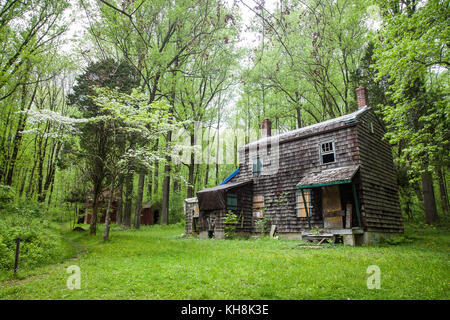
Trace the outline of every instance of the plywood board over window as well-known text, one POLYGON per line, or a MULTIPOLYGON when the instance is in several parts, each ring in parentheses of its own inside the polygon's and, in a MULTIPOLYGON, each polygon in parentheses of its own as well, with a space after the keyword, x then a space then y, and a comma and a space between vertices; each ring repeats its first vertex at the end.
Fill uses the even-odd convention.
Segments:
POLYGON ((324 228, 335 228, 339 229, 343 228, 343 218, 344 212, 341 207, 341 198, 340 193, 339 186, 328 186, 322 188, 322 201, 324 221, 324 228))
POLYGON ((257 195, 253 197, 253 217, 256 218, 261 218, 263 217, 264 203, 264 197, 261 195, 257 195))
POLYGON ((312 198, 311 193, 312 193, 311 189, 303 189, 303 192, 305 200, 304 202, 302 192, 301 190, 297 191, 296 196, 296 209, 297 217, 308 217, 308 214, 311 215, 312 207, 313 209, 312 202, 312 198), (306 209, 305 206, 305 202, 306 204, 306 209))

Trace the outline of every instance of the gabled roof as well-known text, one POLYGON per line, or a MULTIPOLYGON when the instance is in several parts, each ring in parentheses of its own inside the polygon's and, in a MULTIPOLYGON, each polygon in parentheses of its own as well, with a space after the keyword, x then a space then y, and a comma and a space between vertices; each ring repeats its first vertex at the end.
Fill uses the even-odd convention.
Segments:
POLYGON ((360 165, 354 165, 352 166, 341 167, 324 170, 319 172, 315 172, 307 174, 303 177, 297 185, 297 189, 301 189, 318 187, 349 183, 351 183, 352 179, 358 170, 360 165))
POLYGON ((231 182, 221 185, 206 189, 201 190, 197 192, 197 196, 199 204, 199 210, 211 210, 226 209, 226 196, 228 190, 238 188, 243 186, 249 184, 253 183, 253 179, 241 182, 231 182))
POLYGON ((322 132, 330 129, 339 127, 339 125, 345 126, 348 124, 356 121, 358 116, 371 109, 365 105, 352 113, 335 118, 315 124, 287 132, 272 136, 262 138, 258 140, 248 143, 240 148, 246 148, 258 145, 264 142, 266 143, 271 141, 273 139, 278 139, 278 142, 281 143, 294 138, 300 138, 304 136, 310 135, 314 135, 322 133, 322 132))
POLYGON ((152 202, 150 201, 146 202, 143 202, 142 205, 142 209, 144 209, 151 208, 152 206, 152 202))

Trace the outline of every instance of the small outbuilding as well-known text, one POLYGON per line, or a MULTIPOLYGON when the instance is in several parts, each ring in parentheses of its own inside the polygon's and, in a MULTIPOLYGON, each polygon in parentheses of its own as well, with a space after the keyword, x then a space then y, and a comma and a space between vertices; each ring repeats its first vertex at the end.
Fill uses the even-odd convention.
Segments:
MULTIPOLYGON (((110 190, 106 188, 100 195, 98 200, 97 211, 97 219, 98 223, 105 223, 106 213, 110 194, 110 190)), ((78 223, 85 223, 90 224, 92 215, 92 210, 93 198, 91 193, 86 200, 83 206, 79 211, 78 223)), ((115 223, 116 219, 118 204, 117 200, 118 198, 118 188, 114 192, 110 210, 111 223, 115 223)))
POLYGON ((185 230, 185 234, 199 235, 199 213, 198 200, 195 196, 194 198, 188 198, 184 200, 184 212, 186 219, 185 230))
POLYGON ((152 225, 158 222, 159 216, 159 209, 150 202, 144 202, 142 206, 141 213, 141 225, 152 225))

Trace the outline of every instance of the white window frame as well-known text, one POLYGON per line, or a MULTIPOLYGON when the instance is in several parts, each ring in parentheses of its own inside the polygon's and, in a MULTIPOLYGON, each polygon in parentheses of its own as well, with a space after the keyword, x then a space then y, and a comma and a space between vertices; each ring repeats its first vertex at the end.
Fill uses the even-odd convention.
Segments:
POLYGON ((327 164, 334 163, 337 161, 336 156, 336 147, 334 139, 326 139, 328 140, 323 140, 319 142, 319 146, 320 164, 322 165, 327 164), (323 160, 323 155, 333 154, 334 156, 334 161, 324 163, 323 160), (332 149, 331 151, 324 151, 322 150, 322 146, 327 143, 331 143, 332 149))

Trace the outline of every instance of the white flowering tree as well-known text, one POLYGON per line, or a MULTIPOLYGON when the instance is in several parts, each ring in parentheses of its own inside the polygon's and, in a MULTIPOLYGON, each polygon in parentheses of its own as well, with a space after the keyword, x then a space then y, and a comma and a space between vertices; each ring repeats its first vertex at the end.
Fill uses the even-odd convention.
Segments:
MULTIPOLYGON (((175 149, 177 154, 181 146, 173 146, 173 148, 153 148, 154 143, 160 136, 169 132, 173 132, 181 127, 182 123, 174 121, 171 113, 169 104, 163 101, 159 101, 149 104, 149 100, 147 95, 135 89, 130 94, 122 93, 114 89, 102 88, 96 89, 96 96, 92 99, 101 109, 105 115, 102 118, 110 129, 112 136, 110 137, 115 145, 119 136, 128 135, 133 135, 138 143, 123 152, 117 146, 109 155, 106 165, 111 176, 110 183, 110 190, 114 190, 118 174, 123 173, 129 170, 136 171, 147 171, 154 168, 155 162, 163 163, 169 154, 172 154, 175 149)), ((104 242, 109 239, 110 224, 110 210, 114 192, 110 192, 106 214, 103 238, 104 242)), ((139 229, 140 221, 140 212, 135 212, 135 227, 139 229)))

